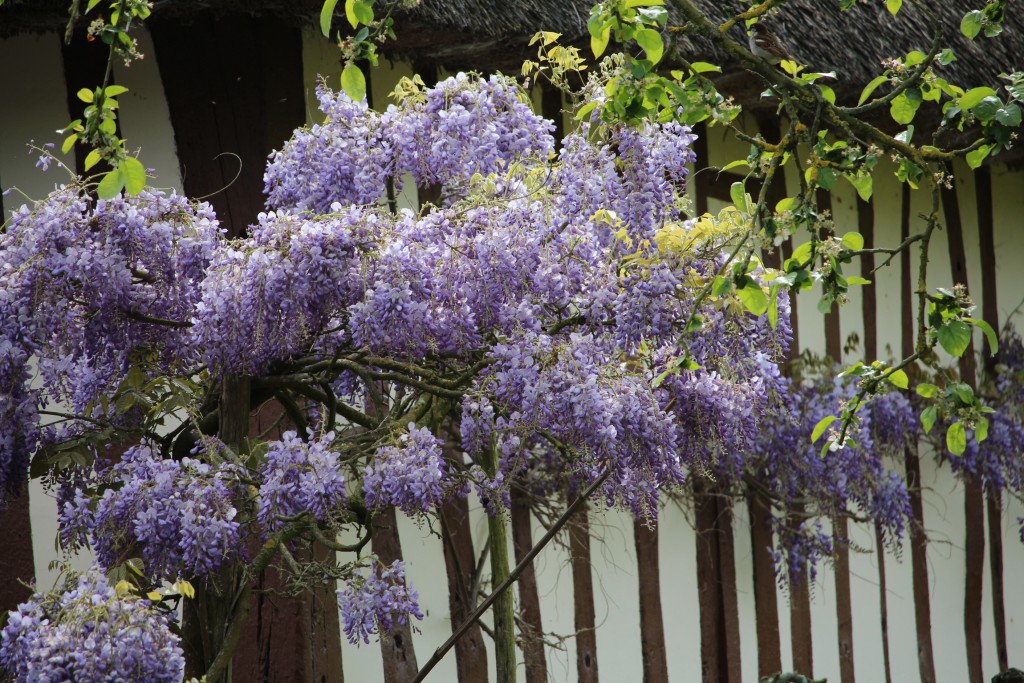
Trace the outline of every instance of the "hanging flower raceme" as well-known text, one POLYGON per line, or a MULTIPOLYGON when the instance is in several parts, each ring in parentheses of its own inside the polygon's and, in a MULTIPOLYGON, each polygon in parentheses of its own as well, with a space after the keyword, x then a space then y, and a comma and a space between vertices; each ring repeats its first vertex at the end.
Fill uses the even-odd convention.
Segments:
POLYGON ((43 200, 15 211, 0 238, 0 491, 18 491, 25 477, 28 457, 39 438, 37 404, 47 401, 66 404, 71 410, 91 418, 106 418, 97 399, 115 389, 133 357, 146 357, 150 374, 179 367, 187 358, 185 327, 199 295, 199 285, 222 233, 208 205, 192 203, 180 196, 149 189, 134 197, 94 202, 79 183, 59 188, 43 200), (28 361, 34 355, 43 388, 30 390, 28 361))
POLYGON ((344 581, 344 585, 337 593, 342 620, 342 627, 349 642, 355 644, 370 642, 370 636, 388 633, 397 626, 408 624, 410 617, 422 620, 423 616, 419 608, 417 592, 406 584, 404 563, 398 559, 390 565, 383 565, 375 555, 369 557, 369 569, 357 568, 352 576, 344 581))
POLYGON ((373 508, 396 506, 409 515, 427 511, 441 503, 450 487, 449 478, 442 451, 442 442, 426 428, 420 428, 410 425, 408 433, 401 435, 398 446, 386 446, 378 450, 371 464, 363 471, 363 489, 367 506, 373 508))
MULTIPOLYGON (((236 561, 243 553, 244 532, 233 501, 238 475, 230 466, 215 466, 197 459, 187 458, 181 461, 163 458, 153 444, 144 442, 125 452, 120 461, 98 476, 106 487, 92 514, 92 544, 101 565, 108 568, 115 567, 131 557, 141 557, 148 577, 173 581, 180 577, 206 577, 214 574, 226 563, 236 561)), ((76 512, 89 514, 83 508, 66 509, 65 519, 73 520, 76 512)))
POLYGON ((177 683, 182 680, 185 662, 178 638, 170 630, 167 614, 156 610, 145 600, 129 594, 119 595, 109 584, 101 571, 94 568, 79 576, 72 587, 58 595, 35 595, 11 613, 0 637, 0 671, 5 671, 19 683, 42 681, 74 681, 78 683, 133 683, 139 681, 155 683, 177 683))
POLYGON ((262 482, 259 489, 258 517, 264 536, 268 537, 285 525, 285 520, 307 511, 316 521, 328 521, 337 516, 347 500, 345 485, 346 481, 337 452, 331 449, 336 434, 330 432, 304 442, 295 431, 285 431, 280 440, 270 443, 262 473, 262 482))
POLYGON ((781 582, 809 575, 814 580, 817 560, 832 553, 834 539, 820 521, 855 510, 873 520, 891 545, 898 545, 911 512, 906 483, 897 473, 884 467, 883 457, 902 453, 902 445, 915 428, 908 426, 909 404, 904 396, 894 393, 877 397, 859 412, 858 421, 850 426, 843 446, 822 449, 822 440, 812 444, 811 437, 817 424, 854 396, 858 387, 850 378, 839 377, 827 369, 819 376, 805 378, 800 384, 784 381, 780 401, 784 409, 775 420, 766 422, 755 444, 755 458, 750 464, 752 476, 784 512, 772 521, 778 543, 775 551, 776 567, 781 582), (909 434, 899 433, 898 429, 907 429, 909 434))
POLYGON ((372 241, 379 217, 357 207, 341 210, 337 213, 320 217, 284 212, 262 214, 247 239, 223 244, 213 255, 192 318, 191 342, 197 355, 219 373, 262 374, 273 361, 284 359, 308 349, 330 321, 345 315, 345 309, 362 295, 357 241, 372 241))

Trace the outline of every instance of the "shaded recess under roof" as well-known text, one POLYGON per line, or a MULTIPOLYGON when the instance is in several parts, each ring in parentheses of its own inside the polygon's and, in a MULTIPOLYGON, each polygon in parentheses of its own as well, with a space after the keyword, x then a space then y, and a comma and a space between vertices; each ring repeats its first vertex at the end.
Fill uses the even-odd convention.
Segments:
MULTIPOLYGON (((451 68, 517 71, 522 58, 532 52, 526 48, 527 38, 540 29, 561 32, 568 42, 584 42, 591 0, 422 0, 415 8, 396 10, 399 40, 387 48, 388 53, 451 68)), ((790 0, 771 21, 774 29, 794 54, 818 71, 835 71, 859 86, 880 72, 880 60, 915 49, 925 50, 930 43, 931 28, 927 17, 908 2, 896 18, 891 17, 881 1, 861 2, 849 11, 840 11, 837 0, 790 0)), ((984 5, 984 0, 965 2, 942 0, 930 4, 958 58, 940 71, 951 80, 969 86, 995 83, 1000 72, 1016 65, 1017 57, 1024 52, 1024 11, 1007 8, 1004 33, 996 39, 967 40, 957 29, 964 12, 984 5)), ((316 26, 321 2, 314 0, 156 0, 151 21, 230 20, 231 15, 268 16, 292 25, 316 26)), ((0 36, 29 31, 59 30, 66 21, 68 0, 8 0, 0 10, 0 36)), ((714 61, 720 58, 706 40, 681 35, 681 53, 690 60, 714 61)), ((736 1, 694 0, 717 23, 750 5, 736 1)), ((737 26, 729 34, 736 40, 745 41, 743 30, 737 26)), ((342 14, 337 25, 346 25, 342 14)))

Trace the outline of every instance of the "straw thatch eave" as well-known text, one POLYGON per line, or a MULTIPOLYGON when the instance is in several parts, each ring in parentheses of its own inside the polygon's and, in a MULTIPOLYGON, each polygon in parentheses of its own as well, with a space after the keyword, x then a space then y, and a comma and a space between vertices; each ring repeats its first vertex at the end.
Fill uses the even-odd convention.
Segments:
MULTIPOLYGON (((586 45, 586 23, 593 0, 512 0, 484 2, 469 0, 421 0, 416 7, 396 10, 398 41, 385 47, 386 54, 453 69, 517 71, 522 59, 531 52, 526 45, 530 36, 540 29, 561 32, 565 42, 586 45)), ((932 28, 927 17, 908 3, 895 19, 889 15, 882 2, 861 2, 848 12, 839 11, 837 1, 790 0, 772 20, 772 27, 794 54, 817 71, 836 71, 842 81, 855 90, 879 73, 881 60, 915 49, 926 50, 931 41, 932 28)), ((939 70, 944 77, 968 87, 998 83, 998 73, 1016 66, 1017 56, 1024 51, 1024 11, 1008 8, 1004 33, 996 39, 969 41, 959 33, 959 21, 967 10, 984 5, 984 0, 952 2, 932 2, 935 15, 958 59, 939 70)), ((151 21, 230 21, 231 15, 268 16, 292 26, 316 26, 322 0, 156 0, 151 21)), ((61 30, 67 18, 67 0, 8 0, 0 9, 0 37, 22 32, 61 30)), ((723 63, 728 71, 735 68, 704 39, 684 33, 676 34, 682 55, 688 59, 723 63)), ((738 0, 694 0, 715 23, 736 12, 750 7, 738 0)), ((729 34, 734 40, 745 42, 744 30, 736 25, 729 34)), ((337 26, 346 25, 343 16, 338 17, 337 26)))

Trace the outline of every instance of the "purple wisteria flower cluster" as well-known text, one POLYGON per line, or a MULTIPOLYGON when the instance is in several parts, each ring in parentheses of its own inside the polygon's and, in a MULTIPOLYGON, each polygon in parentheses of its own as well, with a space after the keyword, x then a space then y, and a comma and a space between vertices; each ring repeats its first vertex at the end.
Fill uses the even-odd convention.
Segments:
POLYGON ((80 184, 63 186, 34 206, 15 211, 0 238, 0 496, 19 490, 26 476, 28 461, 40 438, 38 410, 44 402, 62 403, 88 419, 108 418, 99 399, 116 388, 134 358, 149 358, 149 372, 173 372, 182 361, 181 351, 189 346, 185 332, 221 230, 208 205, 192 203, 180 196, 149 189, 134 197, 94 202, 80 184), (29 360, 34 357, 43 388, 31 388, 29 360))
POLYGON ((8 621, 0 636, 0 670, 5 670, 19 682, 43 682, 74 681, 78 683, 179 683, 182 679, 185 662, 178 638, 170 630, 167 615, 152 608, 147 601, 131 595, 118 595, 98 569, 92 569, 79 576, 74 584, 59 595, 37 594, 10 613, 8 621))
POLYGON ((382 114, 370 109, 365 102, 355 102, 342 92, 334 93, 321 83, 316 92, 326 120, 307 129, 299 129, 280 151, 273 153, 265 175, 265 188, 269 208, 329 213, 333 204, 374 204, 382 198, 388 181, 401 190, 404 173, 409 173, 419 186, 443 185, 452 193, 476 174, 488 175, 520 159, 545 159, 554 151, 553 123, 535 114, 521 98, 517 84, 503 76, 479 77, 460 73, 426 90, 407 94, 399 106, 391 106, 382 114))
POLYGON ((410 516, 418 512, 426 512, 441 503, 449 488, 449 479, 441 448, 443 444, 429 429, 409 425, 409 431, 399 437, 399 445, 379 448, 372 462, 363 472, 363 489, 367 506, 375 508, 397 507, 410 516))
POLYGON ((858 421, 852 425, 843 446, 823 448, 824 438, 813 444, 810 437, 817 424, 855 396, 857 384, 848 377, 837 377, 835 368, 828 367, 797 382, 780 378, 778 400, 782 409, 776 419, 766 423, 754 441, 753 457, 748 471, 779 509, 772 522, 777 541, 774 552, 779 579, 782 584, 808 576, 814 581, 817 561, 832 554, 835 542, 846 543, 847 539, 836 539, 821 520, 834 520, 838 515, 855 512, 872 520, 891 544, 898 547, 910 515, 910 501, 905 481, 886 465, 886 456, 902 456, 903 448, 918 437, 917 421, 907 397, 894 391, 874 398, 858 414, 858 421))
POLYGON ((370 642, 370 636, 386 633, 399 625, 406 625, 410 618, 423 619, 418 603, 418 593, 407 585, 404 562, 397 560, 390 565, 384 565, 374 554, 369 559, 369 568, 356 568, 354 574, 337 593, 343 629, 349 642, 355 644, 370 642))
POLYGON ((346 480, 336 451, 330 450, 336 436, 332 431, 305 443, 294 431, 285 431, 280 440, 271 443, 266 455, 266 462, 262 470, 262 482, 259 488, 258 517, 264 536, 268 536, 284 526, 283 518, 291 518, 306 511, 317 521, 327 521, 335 517, 346 502, 346 480))
MULTIPOLYGON (((705 230, 683 215, 693 133, 676 122, 650 122, 631 127, 588 122, 555 151, 553 123, 533 113, 524 94, 508 78, 459 75, 429 88, 407 86, 400 102, 382 114, 322 87, 318 93, 326 121, 298 132, 272 157, 265 176, 268 207, 243 239, 225 240, 208 206, 154 192, 95 205, 81 187, 68 187, 16 216, 0 243, 0 350, 0 480, 9 491, 23 483, 44 400, 62 401, 82 417, 48 436, 48 445, 102 426, 137 439, 118 462, 62 466, 61 537, 69 547, 88 541, 106 569, 138 556, 152 580, 203 579, 251 558, 243 550, 248 539, 280 540, 307 521, 317 524, 314 543, 389 506, 413 515, 428 513, 472 483, 491 515, 508 506, 510 486, 523 483, 552 498, 604 477, 604 501, 652 519, 665 492, 680 489, 691 470, 737 485, 754 469, 785 505, 799 493, 819 497, 822 516, 852 504, 881 516, 900 513, 899 482, 887 479, 860 435, 858 454, 829 454, 827 465, 806 443, 812 422, 842 393, 835 387, 804 392, 781 377, 779 368, 791 340, 789 297, 779 297, 774 321, 749 313, 734 293, 706 296, 705 285, 745 245, 742 226, 726 222, 705 230), (254 406, 275 399, 291 423, 270 443, 217 444, 211 435, 231 407, 222 403, 229 380, 245 377, 254 406), (415 212, 395 209, 385 200, 406 176, 442 199, 415 212), (37 355, 43 388, 30 389, 29 358, 37 355), (134 402, 133 422, 118 406, 117 390, 134 402), (762 444, 768 424, 780 444, 762 444)), ((338 592, 347 638, 358 643, 420 614, 401 563, 383 566, 377 559, 353 571, 338 592)), ((798 544, 821 529, 811 522, 798 534, 777 528, 793 557, 814 557, 798 544)), ((768 290, 768 273, 750 260, 750 286, 768 290)))
POLYGON ((244 533, 233 499, 237 476, 231 467, 212 465, 197 459, 187 458, 181 461, 163 458, 154 444, 145 442, 126 451, 120 461, 98 475, 105 489, 92 510, 85 498, 77 492, 72 500, 63 505, 61 524, 89 527, 98 563, 112 569, 131 557, 141 557, 148 577, 173 581, 180 577, 206 577, 215 574, 225 563, 236 561, 243 552, 244 533))

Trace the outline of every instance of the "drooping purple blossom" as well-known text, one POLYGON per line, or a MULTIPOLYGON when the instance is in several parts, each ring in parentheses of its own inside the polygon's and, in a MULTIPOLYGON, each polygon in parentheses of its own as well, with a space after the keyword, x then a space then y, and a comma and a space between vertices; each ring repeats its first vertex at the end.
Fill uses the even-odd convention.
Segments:
POLYGON ((363 471, 363 489, 367 506, 373 508, 396 506, 409 515, 424 512, 441 503, 449 488, 449 478, 442 451, 442 442, 427 428, 410 425, 408 432, 400 436, 398 445, 386 446, 378 450, 371 464, 363 471))
POLYGON ((111 568, 132 557, 141 557, 149 577, 174 580, 182 576, 211 576, 226 563, 237 560, 243 551, 243 531, 232 499, 237 476, 230 466, 214 466, 196 459, 187 458, 181 461, 162 458, 153 444, 145 442, 127 450, 119 462, 101 476, 107 487, 98 501, 93 516, 93 547, 101 566, 111 568))
POLYGON ((258 518, 264 536, 268 536, 285 525, 283 520, 307 511, 317 521, 327 521, 337 516, 346 499, 345 478, 337 452, 331 449, 336 434, 331 432, 305 442, 293 431, 285 431, 279 440, 271 443, 267 452, 258 499, 258 518))
POLYGON ((385 634, 398 625, 408 624, 410 616, 421 620, 423 616, 419 608, 417 592, 407 585, 405 575, 405 564, 398 559, 389 566, 384 565, 372 554, 369 559, 370 569, 356 569, 354 573, 337 592, 343 630, 349 642, 355 644, 370 642, 370 636, 385 634))
POLYGON ((91 569, 78 577, 76 583, 60 594, 43 595, 38 593, 11 613, 0 637, 0 667, 20 683, 40 681, 74 681, 78 683, 133 683, 139 681, 155 683, 176 683, 182 680, 185 662, 178 638, 170 631, 167 615, 155 610, 144 600, 132 595, 118 595, 99 569, 91 569))

